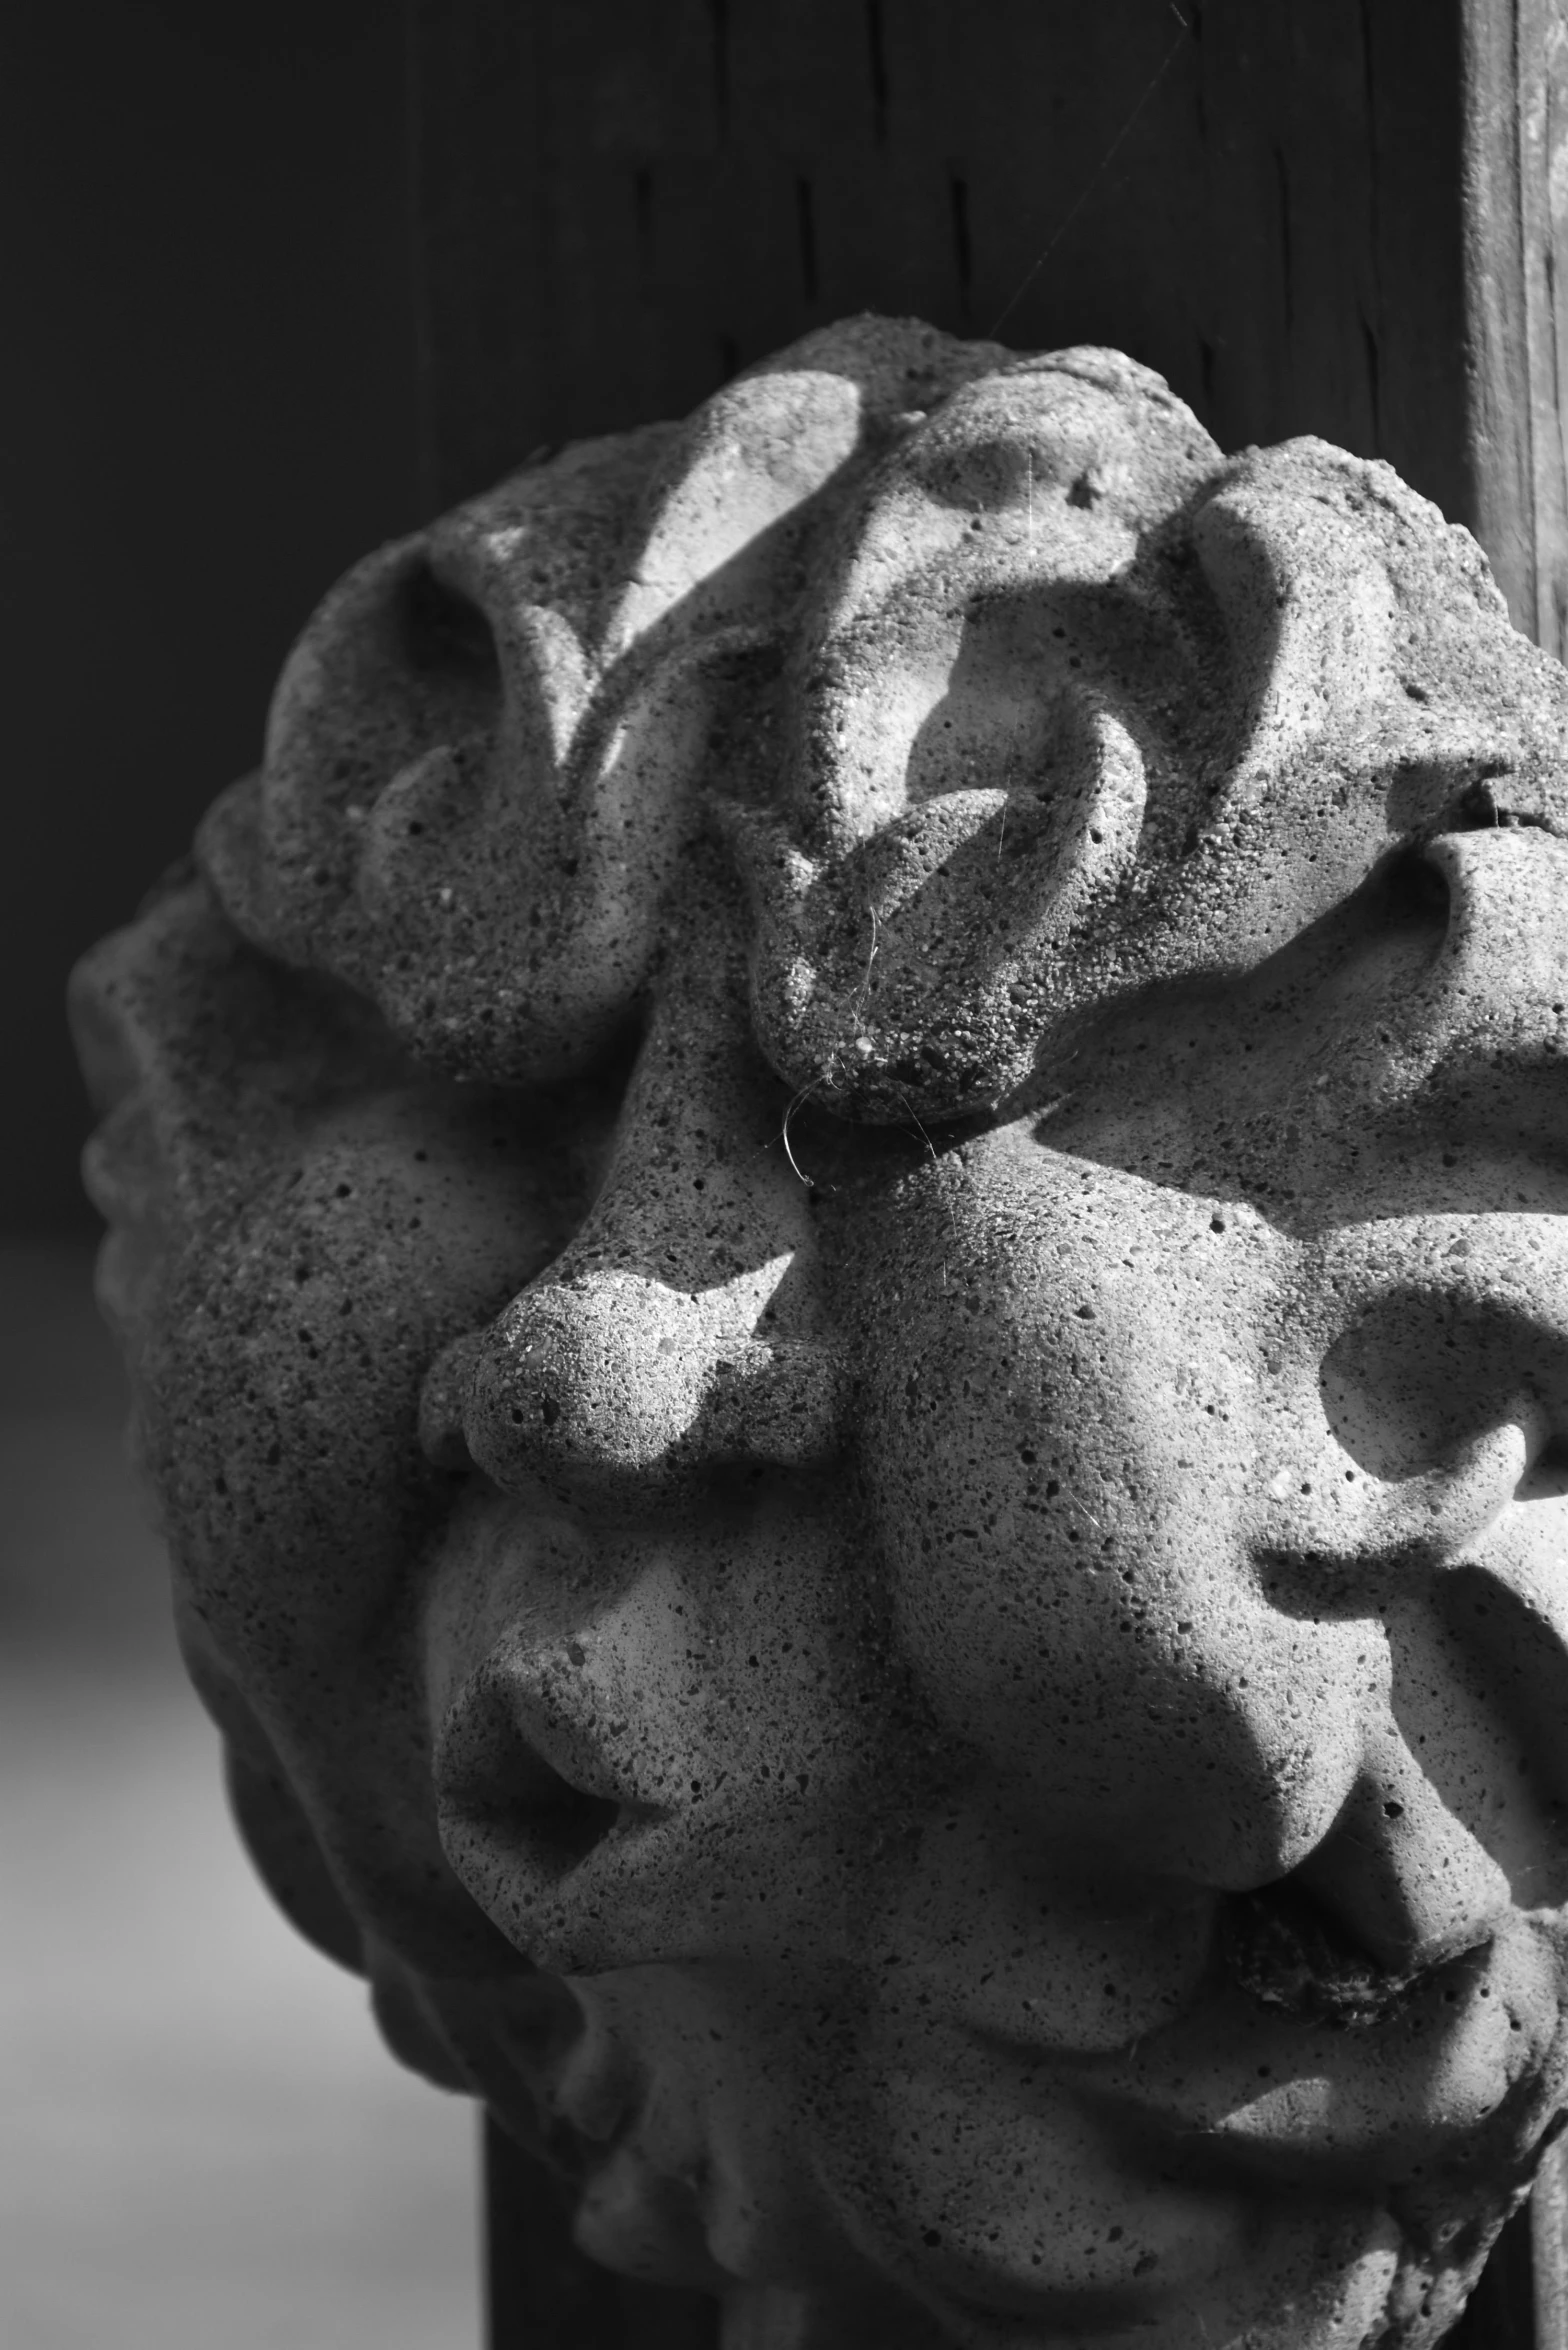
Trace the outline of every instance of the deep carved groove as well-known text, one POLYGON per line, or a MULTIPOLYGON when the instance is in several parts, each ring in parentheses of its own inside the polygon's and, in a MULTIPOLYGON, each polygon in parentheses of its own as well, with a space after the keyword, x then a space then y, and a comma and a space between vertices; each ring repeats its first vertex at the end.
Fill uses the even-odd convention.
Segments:
POLYGON ((402 588, 401 615, 404 650, 412 666, 423 672, 443 672, 500 689, 500 663, 493 633, 484 613, 468 597, 438 578, 428 563, 421 563, 410 573, 402 588))

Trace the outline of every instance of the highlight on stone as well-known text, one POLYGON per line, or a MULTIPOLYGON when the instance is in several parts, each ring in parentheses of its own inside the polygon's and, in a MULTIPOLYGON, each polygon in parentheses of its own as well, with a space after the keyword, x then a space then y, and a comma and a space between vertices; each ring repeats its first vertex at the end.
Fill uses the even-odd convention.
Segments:
POLYGON ((77 1030, 104 1117, 89 1180, 111 1224, 102 1291, 127 1348, 190 1668, 226 1738, 236 1812, 261 1872, 303 1932, 367 1977, 394 2051, 489 2106, 577 2186, 577 2241, 610 2268, 711 2290, 735 2350, 1131 2350, 1417 2350, 1442 2338, 1568 2099, 1568 674, 1513 631, 1477 546, 1388 470, 1309 439, 1226 457, 1155 376, 1098 348, 1032 355, 861 318, 749 369, 686 421, 560 449, 350 574, 307 627, 276 691, 263 770, 216 802, 184 867, 78 973, 77 1030))

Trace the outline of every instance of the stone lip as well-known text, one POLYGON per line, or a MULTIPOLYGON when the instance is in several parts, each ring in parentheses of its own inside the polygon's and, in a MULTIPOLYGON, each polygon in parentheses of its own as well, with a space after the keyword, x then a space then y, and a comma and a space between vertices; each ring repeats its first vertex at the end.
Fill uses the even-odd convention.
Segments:
POLYGON ((1412 1967, 1393 1967, 1355 1944, 1291 1879, 1255 1893, 1235 1897, 1223 1921, 1225 1962, 1243 1992, 1262 2005, 1310 2024, 1330 2024, 1354 2031, 1404 2016, 1416 1996, 1435 1989, 1443 1996, 1451 1986, 1447 1979, 1488 1946, 1488 1936, 1475 1927, 1462 1937, 1467 1946, 1412 1967))
POLYGON ((385 2033, 407 2062, 480 2095, 579 2183, 579 2238, 608 2264, 713 2290, 757 2349, 1149 2341, 1162 2350, 1418 2350, 1448 2326, 1566 2096, 1568 1501, 1568 676, 1513 632, 1476 546, 1383 468, 1307 439, 1226 457, 1147 369, 1092 348, 1028 356, 871 318, 827 330, 741 376, 689 419, 566 449, 356 568, 307 626, 275 695, 263 768, 217 801, 185 866, 81 970, 74 1017, 104 1121, 88 1182, 112 1223, 102 1287, 136 1376, 139 1449, 171 1541, 183 1646, 230 1749, 237 1814, 266 1879, 305 1933, 370 1976, 385 2033))

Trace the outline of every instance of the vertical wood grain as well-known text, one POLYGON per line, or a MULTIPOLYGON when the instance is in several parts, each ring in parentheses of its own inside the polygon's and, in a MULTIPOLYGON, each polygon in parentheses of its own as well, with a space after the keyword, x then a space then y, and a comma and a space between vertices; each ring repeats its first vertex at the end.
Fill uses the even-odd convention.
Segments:
POLYGON ((1028 347, 1115 342, 1162 370, 1227 447, 1313 430, 1367 455, 1384 455, 1452 513, 1469 509, 1460 184, 1460 0, 1008 0, 578 0, 412 0, 419 139, 427 471, 432 503, 473 490, 536 445, 686 411, 739 366, 831 319, 869 307, 1028 347))
POLYGON ((1568 18, 1561 0, 1466 0, 1464 24, 1465 154, 1465 255, 1470 326, 1468 423, 1476 478, 1475 524, 1519 625, 1560 657, 1568 648, 1568 464, 1565 459, 1562 401, 1568 330, 1558 279, 1568 221, 1568 18))
POLYGON ((1531 2206, 1526 2206, 1507 2223, 1457 2326, 1444 2339, 1443 2350, 1568 2350, 1558 2337, 1538 2330, 1531 2206))
POLYGON ((1531 2350, 1568 2350, 1568 2146, 1560 2137, 1545 2155, 1531 2200, 1530 2213, 1532 2295, 1534 2338, 1531 2350))

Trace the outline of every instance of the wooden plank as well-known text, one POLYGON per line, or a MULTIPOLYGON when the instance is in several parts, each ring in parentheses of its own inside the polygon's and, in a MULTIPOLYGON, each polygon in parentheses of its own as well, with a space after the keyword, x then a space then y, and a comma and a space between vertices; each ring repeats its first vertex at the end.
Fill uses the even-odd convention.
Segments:
POLYGON ((1560 657, 1568 652, 1568 456, 1564 442, 1563 387, 1568 378, 1568 293, 1557 290, 1568 231, 1568 14, 1561 0, 1466 0, 1463 29, 1465 256, 1470 334, 1467 371, 1475 486, 1474 525, 1493 562, 1517 623, 1560 657))
POLYGON ((427 475, 433 501, 470 492, 537 444, 684 412, 743 363, 834 317, 872 307, 1031 347, 1110 340, 1160 368, 1227 446, 1315 430, 1364 454, 1383 455, 1454 514, 1470 512, 1460 215, 1460 0, 1024 0, 680 0, 413 0, 427 475))
POLYGON ((1534 2336, 1532 2350, 1568 2350, 1568 2145, 1560 2137, 1544 2157, 1530 2206, 1534 2336))
POLYGON ((1527 2206, 1506 2224, 1459 2324, 1445 2337, 1444 2350, 1559 2350, 1559 2344, 1537 2334, 1535 2318, 1533 2244, 1531 2207, 1527 2206))

